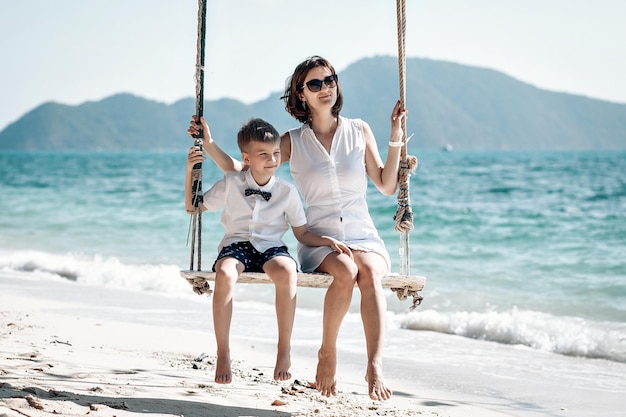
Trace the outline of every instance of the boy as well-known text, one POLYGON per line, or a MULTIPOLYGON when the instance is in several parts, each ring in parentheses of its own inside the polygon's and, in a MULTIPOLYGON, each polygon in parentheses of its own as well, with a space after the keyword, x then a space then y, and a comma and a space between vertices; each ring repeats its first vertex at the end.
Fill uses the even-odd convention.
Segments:
MULTIPOLYGON (((216 274, 213 296, 213 317, 217 349, 215 383, 227 384, 232 381, 229 346, 229 333, 232 314, 233 289, 239 274, 243 272, 265 272, 275 284, 275 298, 278 327, 278 345, 274 379, 280 381, 290 379, 290 342, 295 313, 296 301, 297 266, 281 239, 290 224, 296 238, 303 244, 309 246, 328 246, 340 253, 352 254, 348 247, 334 238, 320 236, 306 230, 306 219, 299 195, 294 185, 274 175, 281 162, 280 136, 273 126, 261 119, 251 119, 239 130, 237 138, 243 161, 249 169, 238 172, 229 172, 203 195, 202 210, 216 211, 224 207, 221 220, 225 233, 219 245, 219 254, 213 268, 216 274)), ((190 150, 187 162, 185 193, 186 208, 188 213, 194 212, 191 175, 193 166, 205 159, 204 152, 194 145, 190 150)), ((210 142, 210 131, 206 129, 205 139, 208 133, 210 142)))

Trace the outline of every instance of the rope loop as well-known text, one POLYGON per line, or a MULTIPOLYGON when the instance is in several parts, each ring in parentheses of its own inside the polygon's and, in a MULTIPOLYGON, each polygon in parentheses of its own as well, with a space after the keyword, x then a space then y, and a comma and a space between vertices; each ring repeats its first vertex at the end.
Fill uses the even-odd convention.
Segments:
POLYGON ((420 295, 418 291, 413 290, 409 287, 405 287, 403 288, 393 288, 391 289, 397 296, 400 301, 405 301, 410 295, 413 299, 412 304, 409 308, 410 311, 412 311, 420 305, 423 300, 423 296, 420 295))
POLYGON ((213 292, 209 283, 206 279, 198 278, 187 278, 188 283, 191 285, 193 290, 196 294, 201 295, 205 294, 209 297, 213 292))

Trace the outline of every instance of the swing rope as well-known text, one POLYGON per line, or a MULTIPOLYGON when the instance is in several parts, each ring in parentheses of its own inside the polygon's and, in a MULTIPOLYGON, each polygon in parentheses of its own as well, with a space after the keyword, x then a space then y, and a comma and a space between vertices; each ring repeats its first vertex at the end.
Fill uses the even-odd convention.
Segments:
MULTIPOLYGON (((413 228, 413 214, 410 199, 410 176, 417 169, 418 161, 415 156, 407 155, 407 143, 406 126, 406 119, 402 119, 403 145, 401 149, 400 164, 398 175, 398 191, 397 198, 398 204, 397 211, 394 217, 395 223, 395 229, 400 235, 399 255, 400 259, 400 275, 410 275, 410 248, 409 233, 413 228)), ((406 15, 405 0, 396 0, 397 16, 398 50, 398 61, 400 92, 400 100, 402 107, 406 109, 406 15)), ((414 292, 406 288, 394 288, 393 290, 401 301, 410 295, 414 297, 414 306, 418 297, 422 298, 414 292)))
MULTIPOLYGON (((194 253, 196 250, 197 261, 196 263, 197 271, 201 271, 202 233, 202 200, 203 196, 202 189, 202 163, 198 163, 194 165, 192 172, 192 201, 194 208, 191 218, 191 228, 190 226, 191 240, 190 270, 194 270, 194 253)), ((206 8, 207 0, 198 0, 198 27, 197 50, 195 80, 196 88, 196 115, 199 120, 203 115, 204 93, 204 73, 205 51, 204 47, 206 32, 206 8)), ((201 127, 199 133, 194 136, 194 144, 198 146, 202 151, 203 139, 203 133, 201 127)))
MULTIPOLYGON (((404 134, 403 139, 403 145, 401 149, 400 166, 398 177, 398 210, 394 218, 396 222, 395 231, 407 236, 409 231, 413 230, 413 215, 410 200, 409 190, 410 186, 410 175, 417 167, 417 158, 406 154, 408 140, 406 134, 406 119, 402 119, 402 126, 404 134)), ((402 107, 406 109, 406 65, 405 42, 406 25, 405 12, 405 0, 397 0, 398 38, 398 61, 400 88, 400 99, 402 107)), ((408 240, 408 236, 403 239, 404 244, 401 247, 401 254, 404 261, 400 267, 404 269, 403 273, 409 274, 408 256, 409 258, 408 240)))

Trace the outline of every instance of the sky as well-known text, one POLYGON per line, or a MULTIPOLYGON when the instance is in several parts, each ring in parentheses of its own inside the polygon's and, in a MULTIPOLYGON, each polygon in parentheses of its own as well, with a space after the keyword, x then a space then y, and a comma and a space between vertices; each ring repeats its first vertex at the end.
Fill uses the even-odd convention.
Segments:
MULTIPOLYGON (((198 0, 0 0, 0 130, 43 103, 50 101, 71 105, 100 100, 117 93, 129 93, 168 104, 195 95, 195 70, 197 43, 198 0)), ((494 69, 540 88, 626 104, 626 0, 406 0, 406 55, 494 69)), ((312 55, 320 55, 330 60, 338 72, 361 58, 382 55, 398 56, 396 1, 384 0, 208 0, 204 94, 206 99, 229 97, 251 103, 283 90, 287 78, 299 62, 312 55)))

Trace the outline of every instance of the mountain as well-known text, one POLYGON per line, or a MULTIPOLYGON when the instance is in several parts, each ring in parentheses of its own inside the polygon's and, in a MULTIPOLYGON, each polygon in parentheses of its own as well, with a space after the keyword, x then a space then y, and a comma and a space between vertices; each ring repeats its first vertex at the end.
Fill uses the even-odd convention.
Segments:
MULTIPOLYGON (((456 149, 533 150, 626 149, 626 104, 614 103, 581 96, 542 90, 494 70, 419 58, 408 58, 406 64, 406 100, 409 113, 406 133, 414 135, 409 147, 412 152, 418 149, 438 149, 450 144, 456 149)), ((32 110, 0 132, 0 150, 54 151, 59 150, 133 150, 137 149, 168 150, 185 149, 192 143, 186 132, 190 116, 195 112, 195 98, 184 99, 169 105, 126 94, 118 94, 96 102, 87 102, 77 106, 48 102, 32 110)), ((359 60, 339 74, 345 100, 342 115, 361 118, 367 121, 381 144, 385 144, 389 131, 389 117, 393 106, 399 95, 397 58, 381 56, 359 60)), ((273 123, 280 133, 299 124, 285 112, 280 91, 254 104, 245 104, 233 99, 205 101, 204 112, 217 142, 229 152, 236 152, 236 133, 243 122, 252 117, 261 117, 273 123)))

